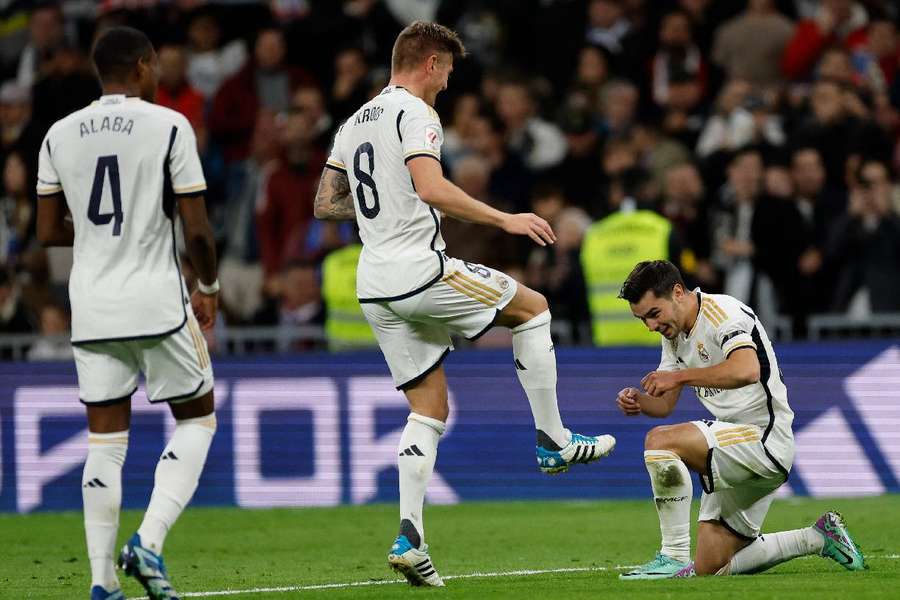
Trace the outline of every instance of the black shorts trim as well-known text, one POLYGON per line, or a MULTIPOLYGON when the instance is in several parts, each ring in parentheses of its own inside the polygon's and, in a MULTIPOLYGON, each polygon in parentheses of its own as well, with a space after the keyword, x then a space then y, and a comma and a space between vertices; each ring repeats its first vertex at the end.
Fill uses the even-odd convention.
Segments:
POLYGON ((80 346, 89 344, 126 341, 135 341, 160 337, 171 335, 181 330, 187 322, 187 316, 185 312, 184 320, 179 325, 174 328, 164 332, 134 336, 129 336, 113 338, 106 338, 86 340, 71 341, 72 346, 80 346))
POLYGON ((425 152, 418 152, 420 153, 415 153, 408 156, 404 159, 404 163, 408 163, 412 159, 420 157, 428 157, 433 159, 440 163, 440 159, 433 154, 425 152))
POLYGON ((171 402, 188 398, 197 394, 205 383, 205 379, 201 379, 200 384, 191 392, 167 398, 162 399, 150 400, 148 399, 151 404, 155 404, 167 402, 171 402))
POLYGON ((724 518, 720 517, 717 522, 727 529, 731 533, 737 537, 744 540, 749 541, 753 541, 757 539, 756 537, 751 537, 743 534, 737 531, 726 522, 724 518))
POLYGON ((789 470, 784 467, 768 450, 763 443, 763 448, 766 455, 769 459, 784 476, 784 482, 788 481, 789 477, 789 470))
POLYGON ((347 173, 346 169, 343 169, 334 165, 326 163, 324 167, 335 171, 342 174, 346 174, 347 173))
POLYGON ((121 403, 130 400, 133 394, 138 390, 136 386, 131 392, 126 395, 122 396, 118 398, 96 402, 88 402, 80 398, 79 397, 79 401, 86 406, 109 406, 121 403))
POLYGON ((700 474, 699 478, 703 491, 709 494, 714 493, 714 483, 712 465, 712 460, 714 448, 709 448, 706 460, 706 464, 707 476, 700 474), (708 480, 708 486, 707 483, 707 478, 708 480))
POLYGON ((406 299, 424 291, 439 281, 443 276, 443 259, 441 259, 441 269, 437 276, 422 286, 412 291, 397 296, 374 298, 358 298, 359 303, 371 303, 388 302, 406 299))
POLYGON ((419 375, 396 387, 397 390, 404 391, 407 389, 416 385, 428 375, 439 367, 440 367, 442 363, 451 350, 451 348, 447 347, 435 363, 419 375))
POLYGON ((480 331, 472 337, 466 338, 469 341, 476 341, 494 327, 495 323, 499 317, 501 313, 501 309, 496 309, 495 314, 489 323, 480 331))
POLYGON ((177 198, 182 198, 201 197, 205 195, 208 189, 204 189, 202 190, 186 192, 173 192, 173 196, 177 198))

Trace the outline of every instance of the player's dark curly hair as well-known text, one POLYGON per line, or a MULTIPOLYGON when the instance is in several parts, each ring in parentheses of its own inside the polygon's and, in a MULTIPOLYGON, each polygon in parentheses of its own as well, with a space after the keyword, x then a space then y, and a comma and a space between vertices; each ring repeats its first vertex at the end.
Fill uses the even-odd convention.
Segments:
POLYGON ((666 260, 655 260, 653 261, 644 261, 637 264, 628 276, 623 284, 618 297, 626 300, 631 303, 637 303, 651 289, 657 298, 664 297, 669 298, 676 284, 685 287, 680 271, 674 264, 666 260))
POLYGON ((392 51, 392 72, 400 72, 413 68, 430 55, 438 52, 449 53, 456 59, 466 55, 465 47, 456 32, 440 24, 421 21, 415 21, 404 29, 398 36, 392 51))
POLYGON ((130 27, 118 26, 107 29, 99 36, 94 45, 92 52, 92 59, 99 78, 102 82, 125 82, 141 59, 149 60, 153 52, 153 45, 147 36, 143 32, 130 27))

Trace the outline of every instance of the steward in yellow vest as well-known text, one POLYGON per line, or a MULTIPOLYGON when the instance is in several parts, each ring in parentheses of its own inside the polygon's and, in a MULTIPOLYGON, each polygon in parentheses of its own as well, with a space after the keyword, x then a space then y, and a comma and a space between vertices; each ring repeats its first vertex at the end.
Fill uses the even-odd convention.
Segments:
POLYGON ((329 349, 334 350, 348 349, 375 345, 376 341, 371 329, 361 309, 356 292, 356 272, 362 245, 357 243, 343 247, 328 254, 322 263, 322 293, 326 309, 325 333, 329 349))

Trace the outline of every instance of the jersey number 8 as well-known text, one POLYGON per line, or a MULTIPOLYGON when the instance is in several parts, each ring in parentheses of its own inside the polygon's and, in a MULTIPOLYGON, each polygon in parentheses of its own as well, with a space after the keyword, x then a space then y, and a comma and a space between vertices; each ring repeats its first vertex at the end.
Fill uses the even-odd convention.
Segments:
POLYGON ((375 182, 372 176, 374 173, 374 164, 375 160, 374 149, 371 143, 365 142, 359 146, 354 154, 353 163, 354 175, 358 182, 355 192, 361 213, 368 219, 373 219, 380 211, 379 197, 375 182), (361 169, 360 160, 362 154, 366 154, 368 158, 369 173, 366 172, 361 169), (373 205, 369 208, 363 187, 364 185, 370 189, 373 199, 373 205))

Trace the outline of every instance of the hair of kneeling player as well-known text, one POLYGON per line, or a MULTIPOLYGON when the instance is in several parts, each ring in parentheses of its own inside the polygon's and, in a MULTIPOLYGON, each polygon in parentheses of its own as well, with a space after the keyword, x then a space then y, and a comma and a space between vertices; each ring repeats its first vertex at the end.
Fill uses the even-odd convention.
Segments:
POLYGON ((92 60, 99 78, 104 83, 114 82, 125 83, 136 67, 140 60, 150 60, 153 52, 153 45, 147 36, 142 32, 131 27, 117 26, 104 31, 95 42, 92 52, 92 60))
POLYGON ((652 261, 644 261, 637 264, 628 276, 623 284, 618 297, 626 300, 631 303, 638 303, 648 291, 652 291, 657 298, 665 297, 670 298, 675 285, 679 284, 684 289, 685 285, 679 270, 674 264, 667 260, 654 260, 652 261))

